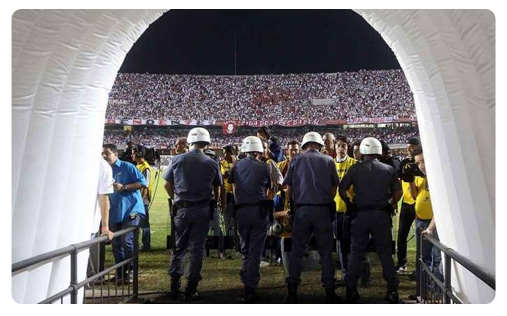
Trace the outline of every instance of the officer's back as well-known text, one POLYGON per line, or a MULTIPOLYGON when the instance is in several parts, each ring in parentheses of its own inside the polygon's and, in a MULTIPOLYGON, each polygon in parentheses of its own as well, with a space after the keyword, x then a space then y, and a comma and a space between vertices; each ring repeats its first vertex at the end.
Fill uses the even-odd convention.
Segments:
POLYGON ((321 153, 314 149, 310 149, 305 152, 295 157, 291 163, 289 169, 285 183, 292 183, 292 193, 295 203, 300 204, 324 204, 334 200, 334 196, 331 188, 337 184, 333 182, 333 172, 336 173, 336 168, 333 159, 329 156, 321 153))
POLYGON ((369 208, 370 209, 381 209, 385 207, 389 200, 393 192, 397 190, 397 178, 394 168, 377 160, 371 160, 358 164, 356 164, 350 168, 348 173, 344 177, 340 186, 349 187, 351 183, 354 187, 355 196, 354 197, 354 203, 361 209, 369 208))
POLYGON ((206 200, 210 200, 213 198, 212 191, 212 186, 220 179, 218 163, 206 155, 201 151, 193 148, 189 152, 175 156, 169 165, 168 176, 173 178, 174 184, 175 202, 182 201, 194 202, 206 200))
POLYGON ((270 186, 270 174, 268 165, 257 159, 249 156, 236 162, 233 168, 230 180, 230 183, 235 183, 235 200, 236 204, 256 203, 265 199, 266 197, 266 191, 270 186))

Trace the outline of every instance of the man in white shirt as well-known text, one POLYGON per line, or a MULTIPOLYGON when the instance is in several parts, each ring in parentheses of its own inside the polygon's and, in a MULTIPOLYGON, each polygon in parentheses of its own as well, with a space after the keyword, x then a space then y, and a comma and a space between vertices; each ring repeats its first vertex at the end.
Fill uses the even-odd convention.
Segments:
MULTIPOLYGON (((91 239, 92 239, 98 236, 97 228, 101 222, 100 236, 108 236, 109 241, 113 239, 114 233, 109 230, 109 209, 110 207, 108 194, 112 194, 114 192, 113 185, 114 181, 111 167, 104 159, 100 159, 99 177, 97 193, 97 204, 94 213, 91 229, 91 239)), ((99 243, 90 248, 90 257, 87 276, 90 276, 99 272, 100 257, 99 252, 99 243)))

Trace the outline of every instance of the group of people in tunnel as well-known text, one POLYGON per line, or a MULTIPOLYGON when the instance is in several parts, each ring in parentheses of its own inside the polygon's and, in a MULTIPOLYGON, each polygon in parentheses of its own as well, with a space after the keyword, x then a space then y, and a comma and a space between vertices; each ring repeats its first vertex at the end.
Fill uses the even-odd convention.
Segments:
MULTIPOLYGON (((282 148, 268 127, 260 127, 255 135, 245 137, 238 152, 233 145, 224 146, 224 156, 220 160, 212 149, 208 148, 211 138, 206 128, 191 129, 187 137, 178 139, 176 151, 163 175, 165 188, 169 196, 175 241, 169 271, 171 282, 169 297, 176 299, 180 297, 181 279, 184 274, 187 281, 183 297, 188 302, 199 298, 197 287, 202 278, 201 273, 205 243, 211 227, 220 231, 217 219, 220 213, 225 221, 224 235, 232 236, 243 263, 239 274, 244 288, 241 298, 246 303, 261 302, 257 290, 267 234, 277 235, 282 249, 286 239, 291 239, 291 249, 289 253, 278 252, 278 258, 288 271, 286 303, 297 303, 304 255, 309 251, 309 241, 314 239, 322 274, 321 280, 328 303, 338 303, 343 301, 335 292, 336 286, 344 286, 346 290, 345 302, 357 302, 360 298, 357 285, 367 286, 370 280, 366 251, 372 240, 381 263, 388 290, 385 297, 388 302, 400 303, 397 274, 407 272, 407 237, 413 222, 426 233, 436 235, 423 155, 420 140, 414 137, 407 140, 408 157, 402 161, 391 154, 389 146, 382 140, 370 136, 350 144, 347 136, 325 133, 307 132, 300 141, 292 139, 282 148), (400 208, 396 267, 392 256, 392 218, 400 208), (339 260, 335 263, 332 254, 335 237, 339 260), (186 274, 183 268, 184 258, 189 253, 189 263, 186 274), (335 279, 336 263, 339 263, 340 280, 335 279)), ((111 202, 109 223, 115 230, 142 223, 147 214, 147 208, 129 208, 124 203, 120 209, 111 202)), ((125 183, 115 180, 115 193, 121 201, 126 191, 135 193, 149 186, 139 171, 139 182, 125 183)), ((439 253, 430 247, 423 248, 422 258, 427 265, 439 267, 439 253)), ((113 245, 113 252, 131 254, 125 249, 132 247, 130 238, 125 238, 113 245)), ((111 145, 104 145, 104 158, 111 164, 115 178, 120 159, 110 160, 111 145)), ((220 248, 220 258, 230 258, 224 248, 220 248)), ((135 159, 140 146, 131 151, 135 159)), ((420 293, 415 293, 414 298, 419 299, 420 293)), ((416 274, 420 273, 418 263, 416 274)))

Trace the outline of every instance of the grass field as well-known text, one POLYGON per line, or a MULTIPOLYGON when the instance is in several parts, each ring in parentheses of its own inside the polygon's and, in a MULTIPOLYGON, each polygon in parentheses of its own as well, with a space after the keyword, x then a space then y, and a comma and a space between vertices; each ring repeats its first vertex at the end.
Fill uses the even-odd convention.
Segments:
MULTIPOLYGON (((168 211, 167 194, 163 188, 164 180, 159 176, 157 190, 150 211, 150 221, 152 237, 152 250, 148 252, 141 252, 139 260, 139 292, 160 293, 169 291, 170 281, 167 271, 169 264, 169 252, 166 248, 166 237, 170 232, 168 211)), ((216 250, 211 250, 211 258, 205 258, 202 273, 203 279, 199 285, 199 291, 206 298, 199 302, 208 303, 238 303, 238 296, 242 289, 238 273, 240 269, 241 261, 239 257, 230 260, 217 258, 216 250)), ((286 292, 285 281, 286 276, 284 266, 269 266, 261 269, 261 278, 258 291, 263 302, 270 303, 281 303, 286 292)), ((360 288, 359 291, 362 298, 362 303, 382 303, 386 290, 385 282, 383 278, 380 263, 375 253, 369 253, 372 270, 371 274, 372 282, 368 288, 360 288)), ((303 272, 299 294, 301 302, 314 303, 324 302, 324 294, 320 282, 320 271, 303 272)), ((415 291, 415 282, 407 275, 400 275, 400 298, 405 299, 415 291)), ((415 261, 415 238, 411 238, 408 247, 409 270, 413 270, 415 261)), ((111 250, 109 245, 106 251, 106 266, 112 265, 113 261, 111 250)), ((174 302, 164 300, 163 296, 154 294, 150 296, 150 300, 157 302, 174 302)), ((393 234, 396 236, 398 224, 398 216, 395 217, 393 234)), ((339 295, 345 296, 345 289, 341 287, 336 290, 339 295)))

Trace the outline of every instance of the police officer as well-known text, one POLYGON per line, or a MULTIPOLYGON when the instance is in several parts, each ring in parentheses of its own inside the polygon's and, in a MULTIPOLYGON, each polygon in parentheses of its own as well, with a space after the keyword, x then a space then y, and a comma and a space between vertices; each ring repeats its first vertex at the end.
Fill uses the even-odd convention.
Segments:
POLYGON ((392 257, 391 244, 392 240, 391 231, 391 215, 394 207, 402 196, 401 185, 394 170, 391 166, 381 163, 378 159, 382 154, 382 147, 380 141, 372 137, 367 137, 360 143, 360 152, 363 157, 363 163, 353 165, 340 183, 339 192, 341 199, 347 203, 347 212, 351 214, 353 218, 351 222, 351 251, 346 279, 347 286, 346 293, 346 300, 351 303, 358 300, 357 284, 360 272, 360 263, 364 255, 371 233, 382 266, 384 279, 387 281, 388 291, 385 299, 390 303, 399 303, 398 282, 392 257), (355 194, 352 203, 347 193, 348 189, 353 185, 355 194))
POLYGON ((248 136, 243 141, 241 151, 247 154, 246 158, 238 161, 235 163, 229 176, 228 182, 234 184, 235 204, 235 216, 238 232, 240 239, 242 259, 242 268, 240 272, 241 281, 244 285, 244 294, 243 298, 245 303, 252 303, 257 299, 256 290, 260 277, 260 264, 262 252, 265 244, 268 226, 268 213, 273 211, 266 200, 268 192, 271 186, 270 170, 267 164, 258 159, 264 150, 262 142, 257 136, 248 136))
MULTIPOLYGON (((216 206, 216 201, 212 200, 213 196, 218 200, 220 189, 223 184, 218 163, 204 154, 203 149, 210 144, 210 134, 205 128, 195 128, 189 131, 187 140, 191 147, 189 152, 178 155, 173 158, 164 176, 166 181, 164 187, 174 203, 172 209, 174 217, 175 235, 175 248, 171 256, 171 261, 169 272, 171 279, 171 298, 179 298, 180 279, 183 274, 183 267, 185 255, 190 247, 189 264, 186 275, 187 281, 185 292, 185 300, 187 301, 199 298, 197 290, 197 285, 202 278, 201 273, 205 242, 213 212, 216 206)), ((222 199, 222 206, 226 202, 222 199)))
POLYGON ((339 181, 335 164, 332 158, 319 152, 324 144, 321 135, 315 132, 310 132, 304 135, 302 143, 303 153, 295 157, 291 163, 284 182, 287 187, 287 194, 292 197, 295 205, 295 213, 293 221, 292 238, 292 247, 289 270, 289 276, 286 281, 288 285, 288 295, 285 300, 286 303, 297 303, 297 290, 300 280, 303 256, 307 248, 311 235, 314 235, 321 259, 322 271, 321 280, 326 293, 326 303, 336 303, 340 301, 340 297, 335 294, 334 264, 332 256, 333 240, 333 228, 332 223, 336 209, 334 199, 339 181))

